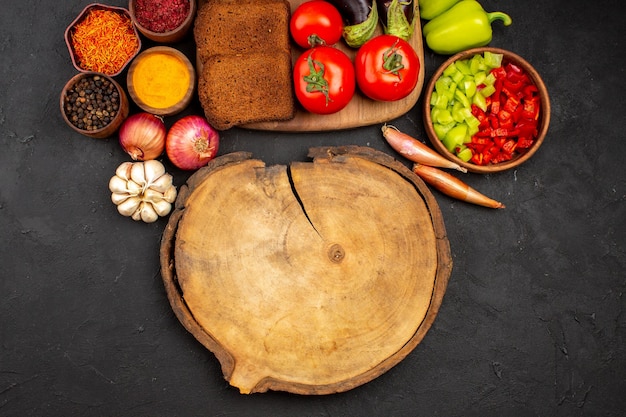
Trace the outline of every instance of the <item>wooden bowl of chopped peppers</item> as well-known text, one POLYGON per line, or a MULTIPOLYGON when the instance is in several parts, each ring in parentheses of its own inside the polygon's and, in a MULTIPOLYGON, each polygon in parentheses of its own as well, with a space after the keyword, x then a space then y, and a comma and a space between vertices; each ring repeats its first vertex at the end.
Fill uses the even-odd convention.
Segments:
POLYGON ((115 76, 121 73, 130 62, 139 52, 141 48, 141 39, 132 21, 129 11, 124 8, 95 3, 85 7, 75 20, 66 28, 65 39, 73 65, 78 70, 82 72, 98 72, 110 76, 115 76))
POLYGON ((547 133, 550 119, 550 106, 549 97, 545 84, 535 69, 525 60, 512 52, 492 47, 481 47, 467 50, 452 56, 436 70, 426 88, 424 98, 424 123, 429 140, 439 153, 474 173, 494 173, 514 168, 525 162, 536 152, 543 142, 547 133))
POLYGON ((183 39, 192 27, 197 7, 196 0, 129 0, 129 9, 132 20, 137 28, 144 36, 153 41, 160 43, 169 44, 177 42, 183 39))

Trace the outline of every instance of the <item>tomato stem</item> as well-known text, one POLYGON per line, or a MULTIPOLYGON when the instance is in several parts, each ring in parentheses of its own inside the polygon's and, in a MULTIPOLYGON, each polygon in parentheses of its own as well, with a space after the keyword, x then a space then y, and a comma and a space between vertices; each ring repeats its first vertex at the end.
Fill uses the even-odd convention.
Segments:
POLYGON ((398 40, 396 40, 390 48, 386 50, 383 54, 383 68, 393 74, 401 78, 400 70, 404 68, 402 55, 398 53, 398 40))
POLYGON ((309 67, 310 74, 303 77, 303 80, 307 82, 306 91, 309 92, 320 92, 324 94, 326 99, 326 106, 331 100, 329 93, 329 86, 327 80, 324 79, 325 66, 322 62, 313 60, 311 56, 313 54, 309 54, 307 58, 307 62, 309 67))
POLYGON ((315 34, 312 34, 307 37, 307 41, 311 48, 316 47, 314 46, 326 45, 326 43, 323 38, 314 33, 315 34))

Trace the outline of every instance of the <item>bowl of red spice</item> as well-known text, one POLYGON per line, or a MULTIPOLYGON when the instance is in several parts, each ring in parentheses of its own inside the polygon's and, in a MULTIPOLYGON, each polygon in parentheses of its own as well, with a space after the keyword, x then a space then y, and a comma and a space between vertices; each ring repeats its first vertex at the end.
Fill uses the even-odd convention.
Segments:
POLYGON ((192 26, 197 7, 196 0, 129 0, 129 10, 134 23, 137 28, 146 38, 159 43, 174 43, 183 39, 187 34, 192 26))
POLYGON ((87 6, 67 28, 65 32, 65 39, 74 68, 82 72, 99 72, 112 77, 120 74, 141 49, 141 41, 128 10, 124 8, 95 3, 87 6))
POLYGON ((129 114, 129 103, 123 88, 113 78, 102 73, 94 72, 82 72, 72 77, 66 84, 62 90, 60 101, 61 114, 66 123, 77 132, 93 138, 107 138, 115 133, 129 114))
POLYGON ((467 50, 453 55, 436 70, 425 89, 423 114, 425 130, 433 147, 446 158, 464 167, 470 172, 487 174, 512 169, 524 163, 534 155, 545 139, 550 121, 550 104, 548 91, 542 79, 533 66, 517 54, 503 49, 491 47, 481 47, 467 50))

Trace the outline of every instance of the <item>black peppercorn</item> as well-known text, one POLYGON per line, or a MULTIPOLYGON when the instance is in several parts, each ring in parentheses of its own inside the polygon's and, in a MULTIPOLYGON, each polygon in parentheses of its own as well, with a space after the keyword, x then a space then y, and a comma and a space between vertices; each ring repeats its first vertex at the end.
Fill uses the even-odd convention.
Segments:
POLYGON ((82 78, 75 83, 67 92, 64 99, 65 101, 64 109, 68 119, 73 125, 82 130, 93 131, 101 129, 108 125, 113 119, 119 106, 117 105, 119 94, 115 85, 107 79, 97 75, 91 75, 82 78))

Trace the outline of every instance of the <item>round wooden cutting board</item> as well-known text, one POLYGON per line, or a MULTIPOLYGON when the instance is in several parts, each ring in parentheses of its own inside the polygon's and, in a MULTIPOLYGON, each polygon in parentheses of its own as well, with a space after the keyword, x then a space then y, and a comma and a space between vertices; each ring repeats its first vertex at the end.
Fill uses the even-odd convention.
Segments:
POLYGON ((303 394, 326 394, 348 390, 376 378, 406 357, 424 337, 439 309, 452 268, 449 245, 438 205, 422 181, 407 168, 387 155, 369 148, 367 147, 314 148, 309 152, 314 161, 267 167, 246 153, 233 153, 218 158, 194 174, 181 189, 161 243, 161 269, 170 304, 183 325, 219 359, 225 378, 243 393, 279 390, 303 394))

